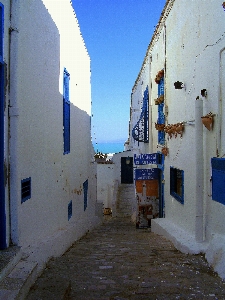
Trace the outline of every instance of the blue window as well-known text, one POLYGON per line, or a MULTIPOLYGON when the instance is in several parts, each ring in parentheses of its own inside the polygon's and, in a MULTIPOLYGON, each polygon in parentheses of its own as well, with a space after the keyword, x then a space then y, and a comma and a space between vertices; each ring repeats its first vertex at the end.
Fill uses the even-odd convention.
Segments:
POLYGON ((84 199, 84 212, 86 210, 88 202, 88 180, 86 180, 83 184, 84 199))
POLYGON ((70 101, 69 88, 70 74, 66 71, 68 70, 64 69, 63 86, 63 129, 64 147, 64 154, 68 154, 70 151, 70 101))
POLYGON ((31 198, 31 178, 29 177, 30 178, 23 179, 21 182, 21 203, 22 203, 31 198))
POLYGON ((212 198, 213 200, 225 205, 225 183, 225 158, 213 158, 211 159, 212 171, 212 198))
POLYGON ((178 201, 183 204, 184 204, 184 171, 173 167, 170 167, 170 195, 172 196, 178 201))
POLYGON ((72 200, 71 200, 68 205, 68 219, 69 221, 72 216, 72 200))

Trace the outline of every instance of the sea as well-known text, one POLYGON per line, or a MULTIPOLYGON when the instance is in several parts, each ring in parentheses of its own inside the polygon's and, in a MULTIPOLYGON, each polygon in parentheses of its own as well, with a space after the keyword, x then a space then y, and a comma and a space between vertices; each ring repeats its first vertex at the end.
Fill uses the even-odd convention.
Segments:
POLYGON ((124 142, 107 142, 103 143, 99 143, 93 144, 94 149, 96 153, 99 152, 106 154, 112 153, 116 153, 123 152, 124 150, 124 142))

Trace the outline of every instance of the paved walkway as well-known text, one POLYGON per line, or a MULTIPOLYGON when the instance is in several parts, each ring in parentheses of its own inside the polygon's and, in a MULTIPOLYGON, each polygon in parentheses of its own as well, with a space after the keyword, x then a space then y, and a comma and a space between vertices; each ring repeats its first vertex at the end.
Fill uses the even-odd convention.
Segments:
POLYGON ((162 237, 151 233, 150 229, 136 229, 134 224, 129 219, 115 218, 112 219, 108 219, 99 227, 85 236, 74 244, 62 257, 51 260, 42 275, 31 289, 27 299, 32 300, 46 299, 51 300, 65 299, 86 300, 124 300, 128 299, 135 300, 158 299, 225 299, 225 284, 209 267, 202 255, 189 255, 183 254, 176 250, 170 242, 162 237))

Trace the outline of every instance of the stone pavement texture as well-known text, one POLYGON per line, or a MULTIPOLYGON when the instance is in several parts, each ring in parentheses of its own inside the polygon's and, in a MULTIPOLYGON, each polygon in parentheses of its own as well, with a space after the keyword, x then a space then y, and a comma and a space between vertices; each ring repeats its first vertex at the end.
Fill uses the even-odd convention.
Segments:
POLYGON ((98 227, 73 244, 71 248, 62 256, 51 260, 42 274, 31 289, 26 299, 31 300, 48 299, 102 300, 124 300, 128 299, 135 300, 158 299, 225 299, 225 284, 209 266, 202 255, 191 255, 183 254, 174 248, 170 241, 161 236, 152 233, 150 229, 136 229, 134 223, 128 218, 108 218, 98 227))

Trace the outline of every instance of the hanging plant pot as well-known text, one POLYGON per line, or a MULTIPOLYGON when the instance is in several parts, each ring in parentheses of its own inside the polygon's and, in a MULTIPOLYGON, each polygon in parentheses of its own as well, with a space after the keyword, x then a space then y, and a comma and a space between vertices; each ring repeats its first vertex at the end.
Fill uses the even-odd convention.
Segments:
POLYGON ((165 124, 161 124, 155 123, 155 126, 156 130, 161 131, 163 131, 165 127, 165 124))
POLYGON ((175 130, 178 135, 179 133, 182 138, 182 134, 184 129, 184 124, 183 123, 179 123, 177 124, 176 125, 175 130))
POLYGON ((170 150, 166 147, 163 147, 161 151, 164 155, 165 156, 167 156, 169 152, 168 150, 170 150))
POLYGON ((213 115, 214 114, 210 113, 205 116, 201 117, 203 125, 210 131, 212 129, 213 121, 213 115))

